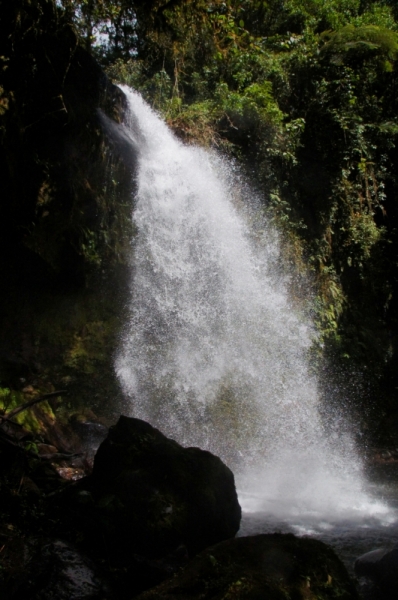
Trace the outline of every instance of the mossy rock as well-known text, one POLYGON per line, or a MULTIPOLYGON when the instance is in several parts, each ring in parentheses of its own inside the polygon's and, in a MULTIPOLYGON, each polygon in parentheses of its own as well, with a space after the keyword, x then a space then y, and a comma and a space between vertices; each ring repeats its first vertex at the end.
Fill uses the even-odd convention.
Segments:
POLYGON ((139 600, 216 600, 353 600, 358 598, 355 588, 341 562, 328 546, 317 540, 296 537, 290 534, 273 534, 244 537, 226 541, 207 549, 190 562, 180 574, 156 587, 138 596, 139 600))

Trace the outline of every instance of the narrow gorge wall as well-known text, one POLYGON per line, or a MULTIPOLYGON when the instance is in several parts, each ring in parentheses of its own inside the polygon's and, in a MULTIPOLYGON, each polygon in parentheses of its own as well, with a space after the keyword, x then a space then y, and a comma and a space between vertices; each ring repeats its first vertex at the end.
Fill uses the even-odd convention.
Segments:
POLYGON ((123 299, 125 251, 131 237, 129 213, 131 208, 122 201, 131 186, 131 156, 126 164, 123 159, 123 143, 117 143, 117 128, 124 110, 122 93, 110 83, 95 60, 80 46, 73 30, 59 15, 53 0, 17 0, 12 2, 11 18, 1 20, 0 43, 0 274, 2 289, 0 297, 0 387, 18 389, 29 384, 45 389, 52 386, 70 389, 70 401, 82 400, 89 405, 103 404, 118 391, 111 365, 123 299))

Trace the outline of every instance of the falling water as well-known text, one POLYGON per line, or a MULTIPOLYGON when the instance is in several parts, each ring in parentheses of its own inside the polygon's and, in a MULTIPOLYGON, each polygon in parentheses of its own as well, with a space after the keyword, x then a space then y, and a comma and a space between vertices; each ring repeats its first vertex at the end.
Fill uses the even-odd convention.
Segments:
POLYGON ((337 434, 332 415, 328 421, 320 418, 317 379, 310 367, 308 356, 315 335, 311 324, 290 301, 287 286, 288 281, 278 266, 278 236, 260 215, 260 208, 248 194, 231 164, 211 152, 181 144, 136 92, 123 88, 129 102, 129 136, 138 153, 133 220, 137 232, 132 249, 132 278, 130 313, 116 362, 117 373, 130 404, 128 409, 131 415, 147 420, 181 443, 208 449, 222 457, 235 471, 241 503, 246 511, 260 512, 282 519, 306 518, 310 520, 362 519, 364 515, 389 519, 389 509, 369 496, 364 488, 361 463, 348 432, 337 434))

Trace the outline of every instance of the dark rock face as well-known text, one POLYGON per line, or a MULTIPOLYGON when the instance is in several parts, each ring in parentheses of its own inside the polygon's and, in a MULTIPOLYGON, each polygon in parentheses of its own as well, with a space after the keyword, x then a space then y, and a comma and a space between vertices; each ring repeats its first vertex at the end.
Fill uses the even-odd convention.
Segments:
POLYGON ((157 587, 142 594, 138 598, 142 600, 214 600, 222 598, 226 600, 324 600, 353 600, 358 598, 356 591, 344 567, 331 549, 320 541, 296 537, 292 535, 273 534, 244 537, 226 541, 206 550, 193 559, 181 573, 157 587))
POLYGON ((30 540, 25 545, 24 556, 28 558, 25 563, 21 555, 17 570, 14 574, 15 580, 11 597, 16 600, 28 598, 32 600, 110 600, 115 599, 110 589, 99 574, 97 568, 87 559, 66 543, 58 540, 48 541, 42 545, 36 540, 30 540))
POLYGON ((95 457, 93 474, 79 483, 80 499, 91 493, 92 503, 88 509, 96 527, 100 527, 111 552, 125 559, 135 553, 157 559, 174 551, 183 544, 191 555, 210 545, 234 536, 239 528, 241 512, 236 493, 233 474, 215 455, 197 448, 184 448, 144 421, 122 416, 101 445, 95 457))
POLYGON ((391 549, 381 548, 367 553, 359 557, 355 563, 355 573, 360 577, 365 577, 370 579, 376 583, 379 587, 383 598, 395 600, 398 594, 398 543, 391 549))
POLYGON ((47 380, 68 387, 72 400, 94 403, 99 390, 116 398, 118 388, 113 372, 112 360, 119 328, 120 309, 125 291, 125 258, 130 248, 131 232, 129 203, 134 165, 134 157, 122 135, 120 123, 125 109, 124 93, 109 81, 94 58, 80 46, 76 33, 57 8, 55 0, 15 0, 6 3, 0 23, 0 207, 0 274, 5 292, 0 299, 0 381, 3 386, 18 390, 22 378, 28 383, 39 382, 44 372, 47 380))
POLYGON ((120 121, 124 108, 124 97, 121 91, 110 83, 95 60, 81 47, 71 26, 62 20, 52 0, 40 0, 34 3, 24 0, 14 0, 8 18, 2 19, 0 48, 3 65, 1 76, 0 145, 1 167, 1 185, 6 191, 0 210, 1 247, 7 254, 7 259, 0 258, 0 271, 7 268, 11 257, 20 269, 18 277, 25 276, 30 283, 40 277, 42 281, 61 273, 63 280, 76 285, 85 278, 85 263, 91 259, 84 251, 87 241, 83 229, 95 232, 103 219, 107 218, 107 226, 112 228, 112 222, 103 213, 105 208, 102 190, 104 183, 104 142, 97 113, 99 107, 113 120, 120 121))
MULTIPOLYGON (((124 108, 124 97, 121 91, 112 85, 94 59, 81 47, 71 26, 62 20, 52 0, 39 0, 34 3, 24 0, 14 0, 8 18, 2 18, 0 50, 5 66, 1 74, 0 146, 2 186, 8 191, 1 206, 1 244, 11 244, 19 259, 23 259, 38 270, 41 258, 44 276, 50 276, 52 267, 66 277, 74 267, 84 278, 84 257, 79 246, 79 227, 95 229, 104 215, 99 214, 106 207, 101 207, 104 164, 101 154, 104 150, 97 109, 101 107, 113 120, 120 121, 124 108)), ((6 262, 1 256, 0 267, 6 269, 6 262)))

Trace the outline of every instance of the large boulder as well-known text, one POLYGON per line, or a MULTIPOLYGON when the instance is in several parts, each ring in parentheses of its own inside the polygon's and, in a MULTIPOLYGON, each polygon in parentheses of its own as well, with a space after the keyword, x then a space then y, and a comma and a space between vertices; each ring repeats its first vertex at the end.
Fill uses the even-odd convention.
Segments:
POLYGON ((239 528, 241 515, 232 472, 218 457, 197 448, 184 448, 144 421, 121 416, 116 426, 110 429, 108 436, 99 448, 94 461, 93 474, 79 483, 75 499, 80 502, 85 528, 89 522, 96 532, 100 531, 108 552, 113 556, 123 558, 124 562, 135 554, 152 558, 159 558, 171 553, 181 546, 185 547, 190 556, 211 545, 234 536, 239 528))
POLYGON ((274 534, 238 538, 226 541, 206 550, 193 559, 180 574, 156 587, 138 596, 136 600, 209 600, 213 599, 236 600, 353 600, 358 598, 355 588, 342 564, 331 549, 323 543, 312 539, 298 538, 292 535, 274 534))
POLYGON ((365 577, 370 579, 379 586, 383 598, 387 598, 392 600, 396 598, 398 594, 398 543, 392 548, 380 548, 369 552, 359 557, 354 564, 355 572, 358 577, 365 577))

